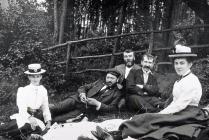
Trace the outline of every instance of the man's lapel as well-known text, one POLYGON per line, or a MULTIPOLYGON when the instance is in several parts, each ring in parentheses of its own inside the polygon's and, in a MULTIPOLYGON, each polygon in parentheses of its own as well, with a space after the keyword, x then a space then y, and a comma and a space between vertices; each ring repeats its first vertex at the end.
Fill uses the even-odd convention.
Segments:
POLYGON ((106 90, 101 96, 101 97, 110 96, 112 91, 114 90, 112 89, 106 89, 106 90))
POLYGON ((122 67, 122 68, 123 80, 125 77, 125 72, 126 68, 125 63, 122 67))
MULTIPOLYGON (((140 69, 140 76, 142 80, 142 81, 144 85, 144 80, 143 71, 144 70, 140 69)), ((149 79, 149 78, 148 77, 148 79, 149 79)))
POLYGON ((150 73, 149 72, 147 84, 151 84, 153 81, 153 75, 150 73))
POLYGON ((91 97, 98 93, 104 85, 104 83, 102 82, 97 83, 93 88, 92 86, 92 90, 91 88, 88 93, 88 97, 91 97))

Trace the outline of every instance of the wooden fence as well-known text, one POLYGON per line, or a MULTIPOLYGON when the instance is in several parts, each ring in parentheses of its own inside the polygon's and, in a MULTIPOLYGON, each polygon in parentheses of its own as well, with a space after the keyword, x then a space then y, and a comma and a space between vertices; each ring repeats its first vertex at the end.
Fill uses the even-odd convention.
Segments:
MULTIPOLYGON (((158 30, 146 31, 130 33, 118 35, 102 37, 90 38, 80 40, 72 41, 68 41, 62 44, 60 44, 46 48, 42 49, 44 51, 49 51, 60 48, 65 47, 67 48, 67 56, 65 61, 61 62, 58 63, 61 64, 66 64, 65 76, 66 75, 67 75, 69 71, 69 64, 70 60, 75 59, 83 59, 94 58, 98 58, 114 56, 121 55, 123 52, 114 53, 110 54, 99 55, 89 56, 73 57, 69 54, 71 54, 71 46, 74 44, 96 40, 109 39, 119 38, 129 36, 143 34, 159 33, 175 31, 180 30, 194 29, 201 28, 208 28, 209 26, 209 24, 205 24, 203 25, 185 26, 173 28, 171 29, 158 30)), ((197 45, 189 46, 192 48, 202 48, 209 47, 209 44, 204 44, 202 45, 197 45)), ((104 71, 100 69, 88 69, 83 71, 75 72, 76 73, 81 73, 89 71, 104 71)), ((169 47, 167 48, 158 48, 151 50, 154 51, 165 51, 170 49, 169 47)), ((142 53, 146 52, 146 50, 143 50, 139 51, 135 51, 135 53, 142 53)), ((157 64, 168 64, 168 62, 160 62, 157 64)))

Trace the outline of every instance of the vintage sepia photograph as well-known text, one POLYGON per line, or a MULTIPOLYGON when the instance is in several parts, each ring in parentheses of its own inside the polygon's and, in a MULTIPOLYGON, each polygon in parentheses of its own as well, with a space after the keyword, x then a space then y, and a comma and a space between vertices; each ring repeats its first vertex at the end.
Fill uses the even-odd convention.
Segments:
POLYGON ((209 0, 0 0, 0 140, 209 140, 209 0))

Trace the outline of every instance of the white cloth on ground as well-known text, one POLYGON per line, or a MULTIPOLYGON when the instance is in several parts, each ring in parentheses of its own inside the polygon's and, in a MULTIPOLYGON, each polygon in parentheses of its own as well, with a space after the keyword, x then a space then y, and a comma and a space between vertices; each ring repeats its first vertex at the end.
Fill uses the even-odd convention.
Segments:
MULTIPOLYGON (((126 120, 118 119, 113 119, 111 120, 107 120, 100 123, 90 122, 82 122, 74 123, 56 124, 52 125, 52 126, 48 132, 43 136, 44 140, 76 140, 80 137, 86 137, 93 140, 97 140, 91 133, 91 131, 95 131, 96 130, 96 126, 99 126, 110 131, 117 131, 121 123, 125 121, 126 120)), ((125 140, 133 140, 132 138, 128 138, 125 140)))

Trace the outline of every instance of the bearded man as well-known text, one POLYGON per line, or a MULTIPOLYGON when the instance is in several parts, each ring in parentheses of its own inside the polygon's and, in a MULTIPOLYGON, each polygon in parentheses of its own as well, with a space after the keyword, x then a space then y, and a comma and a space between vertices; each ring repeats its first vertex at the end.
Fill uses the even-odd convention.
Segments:
POLYGON ((134 70, 142 68, 139 65, 135 64, 135 55, 134 51, 130 49, 126 49, 123 53, 124 64, 122 64, 115 66, 115 69, 119 71, 121 75, 119 78, 118 85, 119 89, 121 89, 122 94, 122 98, 119 103, 118 106, 118 108, 121 108, 125 106, 126 89, 126 85, 127 79, 131 79, 129 78, 128 78, 132 69, 134 70))
POLYGON ((51 103, 50 108, 50 109, 52 116, 52 121, 55 122, 68 122, 68 120, 77 116, 80 118, 84 117, 89 120, 92 120, 97 117, 100 113, 105 112, 107 113, 112 111, 117 110, 117 106, 118 102, 121 97, 121 95, 120 91, 117 86, 118 76, 119 78, 120 74, 117 70, 113 69, 109 69, 104 79, 100 79, 92 83, 84 85, 78 88, 78 94, 76 94, 58 103, 52 105, 51 103), (81 113, 85 115, 80 116, 81 113))

